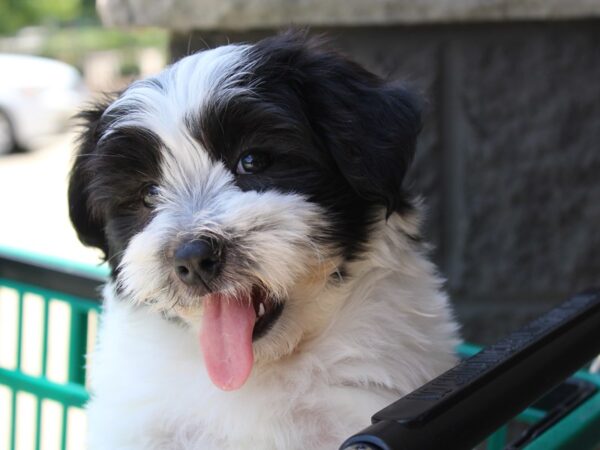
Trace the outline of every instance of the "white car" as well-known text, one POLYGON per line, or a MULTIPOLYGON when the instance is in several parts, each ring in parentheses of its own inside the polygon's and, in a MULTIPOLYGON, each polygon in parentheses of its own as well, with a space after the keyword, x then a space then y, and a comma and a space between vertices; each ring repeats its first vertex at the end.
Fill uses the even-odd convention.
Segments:
POLYGON ((17 147, 28 149, 36 146, 46 138, 63 130, 81 103, 87 96, 87 91, 80 75, 74 67, 62 62, 40 57, 14 54, 0 54, 0 155, 8 153, 17 147))

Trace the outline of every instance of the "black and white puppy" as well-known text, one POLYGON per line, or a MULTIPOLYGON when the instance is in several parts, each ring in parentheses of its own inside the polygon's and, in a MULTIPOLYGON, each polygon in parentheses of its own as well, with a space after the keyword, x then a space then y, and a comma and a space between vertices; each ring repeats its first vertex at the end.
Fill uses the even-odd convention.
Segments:
POLYGON ((72 171, 69 192, 71 218, 83 243, 104 250, 113 274, 104 291, 105 305, 92 371, 93 398, 89 406, 90 450, 336 449, 345 437, 367 425, 373 412, 454 365, 457 328, 434 266, 425 258, 427 248, 419 239, 419 205, 403 192, 402 181, 412 158, 421 125, 419 107, 414 97, 401 86, 383 80, 301 33, 287 33, 249 45, 229 45, 188 56, 152 78, 135 82, 112 102, 85 112, 86 126, 72 171))

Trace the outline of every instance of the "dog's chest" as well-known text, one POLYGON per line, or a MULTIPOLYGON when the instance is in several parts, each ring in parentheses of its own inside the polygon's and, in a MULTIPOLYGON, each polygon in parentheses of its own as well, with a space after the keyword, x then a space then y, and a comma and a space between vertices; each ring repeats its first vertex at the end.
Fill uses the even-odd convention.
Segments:
POLYGON ((331 383, 328 374, 317 371, 314 358, 300 358, 279 364, 278 369, 253 375, 244 388, 234 392, 221 392, 213 386, 205 373, 199 348, 193 334, 177 325, 141 309, 135 309, 109 297, 100 333, 98 348, 92 359, 94 398, 89 406, 91 437, 102 441, 90 443, 90 450, 127 450, 265 449, 313 449, 334 448, 350 434, 368 423, 370 412, 376 411, 394 398, 393 392, 371 392, 367 389, 349 385, 331 383), (111 429, 110 437, 100 430, 111 429))

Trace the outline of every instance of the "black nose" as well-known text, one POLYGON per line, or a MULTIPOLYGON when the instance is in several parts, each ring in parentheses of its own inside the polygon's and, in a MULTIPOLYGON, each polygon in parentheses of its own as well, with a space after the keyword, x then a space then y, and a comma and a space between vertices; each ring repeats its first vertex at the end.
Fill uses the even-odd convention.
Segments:
POLYGON ((175 253, 174 260, 174 269, 180 279, 189 286, 201 286, 208 287, 207 284, 217 276, 222 264, 222 254, 219 244, 213 240, 195 240, 182 244, 175 253))

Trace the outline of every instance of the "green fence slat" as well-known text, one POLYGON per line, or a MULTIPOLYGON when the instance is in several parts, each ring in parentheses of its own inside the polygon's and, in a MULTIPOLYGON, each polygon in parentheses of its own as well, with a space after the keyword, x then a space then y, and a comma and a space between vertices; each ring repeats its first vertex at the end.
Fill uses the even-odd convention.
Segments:
POLYGON ((65 404, 63 407, 62 419, 61 438, 61 450, 66 450, 67 446, 67 430, 68 408, 65 404))
POLYGON ((36 412, 35 427, 34 431, 35 435, 35 450, 40 450, 41 446, 41 427, 42 407, 42 403, 41 399, 38 395, 36 398, 36 412))
POLYGON ((53 382, 47 379, 28 375, 21 372, 17 372, 0 367, 0 384, 6 385, 15 391, 22 391, 27 392, 45 399, 53 400, 62 404, 81 408, 89 400, 89 395, 84 386, 78 384, 72 383, 61 384, 53 382))
POLYGON ((42 377, 46 377, 47 373, 48 340, 49 314, 49 307, 50 299, 44 296, 43 299, 44 304, 43 313, 42 345, 41 366, 41 373, 42 377))
POLYGON ((69 351, 69 367, 68 378, 69 382, 85 385, 85 361, 87 338, 87 312, 83 312, 75 308, 71 308, 70 330, 69 351))
POLYGON ((17 407, 17 390, 13 388, 12 390, 11 407, 11 412, 10 435, 10 450, 14 450, 16 447, 16 429, 17 407))
MULTIPOLYGON (((48 343, 49 310, 49 305, 50 299, 46 297, 43 297, 43 309, 42 342, 41 367, 41 375, 44 379, 47 374, 47 365, 48 343)), ((35 450, 41 450, 41 432, 42 410, 42 398, 38 395, 36 404, 37 406, 36 414, 35 431, 36 438, 35 443, 35 450)))
MULTIPOLYGON (((16 369, 19 372, 21 368, 22 352, 23 315, 24 291, 21 289, 17 289, 18 295, 17 322, 17 338, 16 369)), ((11 422, 10 426, 11 430, 10 448, 13 450, 16 448, 17 405, 17 390, 15 386, 12 386, 11 411, 11 422)))
POLYGON ((24 291, 21 289, 17 289, 18 293, 18 302, 17 325, 17 345, 16 366, 16 370, 21 370, 22 348, 23 321, 23 315, 24 291))

